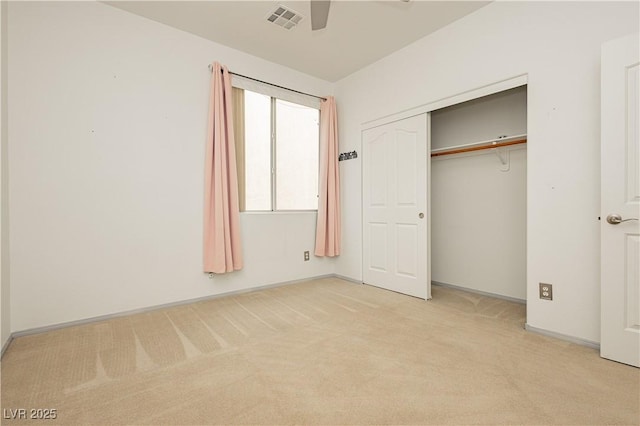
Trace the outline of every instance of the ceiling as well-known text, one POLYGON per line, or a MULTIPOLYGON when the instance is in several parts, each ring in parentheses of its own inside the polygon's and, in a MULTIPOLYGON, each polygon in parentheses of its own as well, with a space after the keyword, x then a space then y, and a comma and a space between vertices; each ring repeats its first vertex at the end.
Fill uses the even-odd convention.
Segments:
POLYGON ((486 1, 409 1, 391 0, 331 1, 327 28, 311 32, 310 1, 146 1, 113 1, 105 2, 110 5, 253 55, 328 81, 334 82, 490 3, 486 1), (304 18, 295 28, 288 30, 267 21, 267 16, 281 4, 301 14, 304 18))

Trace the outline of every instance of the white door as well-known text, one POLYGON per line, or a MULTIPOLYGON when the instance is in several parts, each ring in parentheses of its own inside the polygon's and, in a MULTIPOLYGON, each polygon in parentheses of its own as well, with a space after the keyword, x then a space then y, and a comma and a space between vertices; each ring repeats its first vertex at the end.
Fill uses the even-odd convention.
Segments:
POLYGON ((601 125, 601 302, 601 357, 640 367, 640 227, 638 219, 640 215, 640 164, 639 131, 640 110, 639 106, 640 86, 639 38, 638 34, 603 44, 602 50, 601 125))
POLYGON ((363 148, 363 281, 368 284, 424 299, 430 298, 430 283, 428 245, 428 231, 429 215, 427 209, 428 167, 427 114, 422 114, 364 131, 362 136, 363 148))

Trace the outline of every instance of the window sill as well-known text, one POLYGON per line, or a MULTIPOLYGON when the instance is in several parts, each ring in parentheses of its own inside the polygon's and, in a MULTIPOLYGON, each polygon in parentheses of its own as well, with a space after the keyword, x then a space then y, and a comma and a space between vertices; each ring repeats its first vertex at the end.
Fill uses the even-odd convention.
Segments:
POLYGON ((317 214, 317 210, 282 210, 278 211, 244 211, 239 213, 242 215, 267 215, 274 214, 278 215, 295 214, 317 214))

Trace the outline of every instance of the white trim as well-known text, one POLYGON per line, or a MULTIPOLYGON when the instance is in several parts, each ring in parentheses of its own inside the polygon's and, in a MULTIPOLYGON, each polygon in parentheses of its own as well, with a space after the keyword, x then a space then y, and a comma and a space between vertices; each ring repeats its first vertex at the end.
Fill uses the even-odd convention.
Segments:
MULTIPOLYGON (((0 353, 0 360, 5 354, 13 340, 18 337, 27 336, 79 325, 83 325, 125 316, 149 312, 161 309, 193 303, 201 301, 209 300, 272 288, 301 283, 317 279, 330 278, 336 278, 359 285, 365 284, 360 280, 355 279, 337 274, 327 274, 303 279, 271 284, 253 288, 197 298, 143 308, 112 314, 98 316, 81 320, 73 321, 35 328, 12 333, 3 346, 0 353)), ((547 336, 596 349, 600 347, 599 343, 594 342, 541 329, 525 324, 525 330, 547 336)), ((475 292, 471 290, 441 283, 432 282, 432 284, 448 287, 457 288, 461 290, 475 292)), ((499 297, 518 302, 519 300, 496 295, 492 295, 488 293, 483 294, 495 297, 499 297)))
POLYGON ((465 287, 435 281, 431 281, 432 285, 444 287, 462 291, 468 292, 485 296, 504 300, 521 304, 526 304, 526 300, 497 294, 478 290, 472 289, 465 287))
POLYGON ((376 127, 424 113, 426 113, 453 105, 493 94, 525 85, 528 83, 528 74, 524 74, 493 83, 444 98, 439 99, 420 106, 382 117, 361 124, 361 130, 365 130, 376 127))
POLYGON ((264 215, 275 214, 279 215, 288 214, 317 214, 317 209, 312 210, 249 210, 241 211, 239 215, 264 215))
POLYGON ((361 280, 356 279, 348 277, 338 274, 333 274, 332 276, 339 279, 361 285, 365 283, 361 280))
MULTIPOLYGON (((527 322, 524 327, 526 331, 546 336, 598 350, 601 348, 599 343, 576 337, 554 332, 530 326, 527 322)), ((480 291, 454 285, 433 281, 432 280, 432 285, 456 289, 457 290, 473 293, 505 300, 515 302, 515 303, 526 304, 526 300, 480 291)))
POLYGON ((601 348, 599 343, 580 338, 562 334, 534 327, 526 323, 524 328, 527 331, 558 339, 572 343, 591 348, 598 350, 601 348))
POLYGON ((220 298, 224 297, 231 296, 288 285, 296 284, 318 279, 328 278, 332 278, 336 277, 334 273, 301 279, 276 283, 250 288, 190 299, 147 307, 126 311, 83 319, 55 324, 41 327, 37 327, 12 333, 9 340, 13 338, 42 333, 74 326, 84 325, 126 316, 150 312, 162 309, 168 308, 220 298))
POLYGON ((427 300, 432 300, 432 220, 432 213, 431 206, 432 202, 431 198, 432 176, 432 163, 430 153, 432 150, 432 141, 431 112, 426 112, 426 145, 427 158, 426 165, 426 200, 427 204, 425 210, 427 217, 426 231, 427 235, 427 272, 426 276, 427 290, 427 300))
POLYGON ((14 338, 14 334, 11 334, 8 338, 7 340, 2 347, 0 351, 0 361, 9 347, 14 338))

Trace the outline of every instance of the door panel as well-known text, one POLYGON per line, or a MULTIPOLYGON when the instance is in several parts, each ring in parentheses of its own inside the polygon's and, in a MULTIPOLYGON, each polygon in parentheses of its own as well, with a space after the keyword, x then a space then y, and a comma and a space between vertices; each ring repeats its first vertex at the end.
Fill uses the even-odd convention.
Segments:
POLYGON ((640 259, 640 239, 639 235, 626 235, 626 258, 625 285, 626 291, 625 300, 626 304, 625 309, 626 315, 624 327, 631 330, 640 331, 640 281, 638 263, 638 259, 640 259))
POLYGON ((640 227, 638 219, 640 215, 640 159, 639 140, 640 88, 639 39, 637 34, 604 44, 602 49, 601 166, 601 357, 640 367, 640 227))
POLYGON ((406 277, 418 279, 417 260, 418 244, 417 237, 419 232, 416 224, 396 224, 396 238, 397 236, 396 249, 398 255, 396 258, 396 270, 398 274, 406 277))
MULTIPOLYGON (((406 161, 397 169, 396 191, 397 195, 397 204, 403 206, 416 206, 417 202, 417 188, 415 183, 417 182, 417 165, 415 161, 406 161)), ((416 133, 399 130, 396 134, 397 137, 395 158, 400 159, 407 157, 412 160, 418 155, 417 148, 417 137, 416 133)))
POLYGON ((626 151, 627 161, 627 173, 625 173, 625 186, 627 189, 626 202, 637 205, 640 203, 640 170, 639 160, 640 152, 638 144, 639 121, 640 111, 639 103, 640 89, 640 64, 636 64, 628 68, 626 73, 627 81, 627 97, 626 101, 627 129, 626 151))
POLYGON ((388 239, 387 224, 383 223, 375 223, 369 223, 370 241, 371 241, 370 248, 370 252, 371 254, 369 266, 370 268, 384 273, 388 271, 387 262, 387 253, 388 239))
POLYGON ((376 170, 369 177, 370 180, 366 186, 370 194, 369 202, 370 206, 385 207, 387 203, 388 181, 388 169, 387 162, 388 158, 387 151, 388 147, 386 141, 386 134, 378 134, 374 139, 369 142, 368 149, 368 162, 370 170, 376 170))
POLYGON ((430 281, 428 251, 427 172, 427 115, 424 114, 363 131, 363 279, 365 283, 425 299, 430 297, 430 281))

